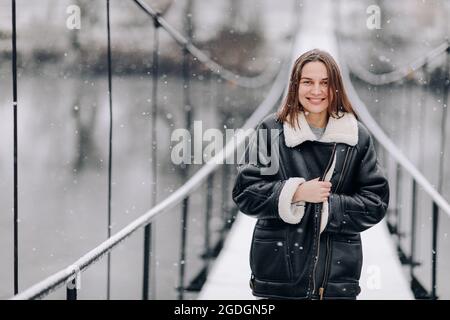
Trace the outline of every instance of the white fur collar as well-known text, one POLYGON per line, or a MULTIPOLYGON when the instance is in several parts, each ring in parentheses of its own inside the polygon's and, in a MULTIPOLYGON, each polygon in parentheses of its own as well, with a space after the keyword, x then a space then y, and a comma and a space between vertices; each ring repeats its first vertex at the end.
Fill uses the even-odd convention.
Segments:
POLYGON ((288 147, 294 147, 306 141, 312 141, 331 142, 344 143, 353 146, 357 144, 358 140, 358 126, 356 118, 353 114, 345 112, 343 117, 337 119, 330 116, 324 133, 320 140, 318 140, 308 124, 303 112, 300 112, 298 116, 298 121, 299 127, 293 128, 286 120, 283 124, 285 142, 288 147))

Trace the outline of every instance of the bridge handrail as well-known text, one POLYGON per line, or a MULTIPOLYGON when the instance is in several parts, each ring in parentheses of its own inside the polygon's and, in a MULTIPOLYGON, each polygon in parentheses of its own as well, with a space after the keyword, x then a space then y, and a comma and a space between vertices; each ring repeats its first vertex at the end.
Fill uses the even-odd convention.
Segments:
POLYGON ((411 61, 411 62, 400 68, 391 72, 380 74, 376 74, 369 71, 360 65, 351 62, 352 59, 347 59, 346 62, 352 74, 356 76, 367 83, 373 85, 384 85, 392 83, 397 82, 407 77, 413 72, 417 71, 424 66, 430 61, 450 48, 450 41, 448 40, 442 43, 424 55, 411 61))
MULTIPOLYGON (((434 201, 442 211, 446 213, 450 218, 450 205, 424 176, 404 154, 399 149, 385 133, 371 115, 366 105, 360 98, 351 82, 349 72, 346 62, 344 60, 341 66, 343 79, 349 98, 356 107, 359 115, 361 119, 378 142, 390 153, 396 160, 417 182, 423 189, 434 201)), ((448 46, 444 49, 444 44, 432 50, 432 54, 427 54, 426 57, 435 56, 437 51, 441 53, 446 50, 448 46)), ((427 58, 415 59, 416 62, 427 58)))
POLYGON ((174 40, 188 51, 210 70, 224 79, 242 87, 249 88, 258 88, 268 84, 274 79, 278 70, 273 64, 269 64, 269 65, 262 74, 254 77, 241 76, 223 67, 214 61, 194 45, 185 37, 173 27, 155 10, 150 6, 141 0, 133 0, 142 10, 153 18, 157 24, 164 28, 174 40))

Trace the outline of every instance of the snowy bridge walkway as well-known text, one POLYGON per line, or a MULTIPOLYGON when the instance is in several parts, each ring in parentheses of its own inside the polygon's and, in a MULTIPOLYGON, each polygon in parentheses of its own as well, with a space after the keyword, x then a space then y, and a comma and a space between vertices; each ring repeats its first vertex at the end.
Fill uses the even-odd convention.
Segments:
MULTIPOLYGON (((392 299, 399 300, 414 299, 396 252, 384 220, 381 223, 362 233, 363 251, 364 256, 363 267, 360 283, 362 291, 357 299, 386 300, 392 299)), ((205 284, 198 298, 202 300, 249 300, 254 298, 249 287, 250 270, 249 263, 249 257, 251 238, 256 220, 240 213, 220 254, 216 260, 205 284)))

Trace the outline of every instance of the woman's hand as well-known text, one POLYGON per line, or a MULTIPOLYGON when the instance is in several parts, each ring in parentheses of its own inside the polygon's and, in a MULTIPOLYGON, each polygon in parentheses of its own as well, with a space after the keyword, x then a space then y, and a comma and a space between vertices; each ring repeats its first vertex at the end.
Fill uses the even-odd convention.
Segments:
POLYGON ((330 194, 332 183, 324 181, 319 181, 319 178, 315 178, 317 179, 310 180, 303 183, 298 187, 293 197, 293 202, 303 201, 308 202, 315 203, 319 203, 323 202, 327 200, 330 194))

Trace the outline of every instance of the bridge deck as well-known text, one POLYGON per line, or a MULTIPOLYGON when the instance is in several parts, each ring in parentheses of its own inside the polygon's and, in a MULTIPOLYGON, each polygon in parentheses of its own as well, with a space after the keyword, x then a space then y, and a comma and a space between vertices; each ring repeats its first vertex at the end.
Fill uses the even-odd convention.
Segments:
MULTIPOLYGON (((396 250, 391 239, 384 221, 362 233, 364 260, 360 284, 362 291, 357 299, 364 300, 373 300, 377 299, 388 300, 405 300, 414 299, 409 287, 405 272, 402 267, 396 254, 396 250)), ((253 227, 257 221, 240 213, 238 218, 233 227, 219 256, 216 260, 205 284, 198 298, 202 300, 246 300, 253 299, 248 283, 250 275, 249 258, 249 253, 253 227)))

